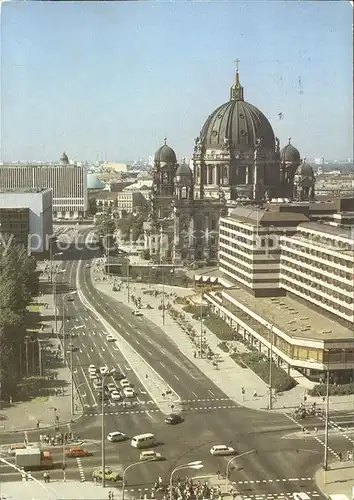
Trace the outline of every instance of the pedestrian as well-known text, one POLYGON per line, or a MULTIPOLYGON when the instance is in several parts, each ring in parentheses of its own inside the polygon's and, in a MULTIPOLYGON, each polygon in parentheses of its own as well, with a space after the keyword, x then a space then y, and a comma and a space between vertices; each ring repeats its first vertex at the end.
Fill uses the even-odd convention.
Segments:
POLYGON ((318 430, 316 426, 314 429, 315 436, 316 435, 318 430))
POLYGON ((40 423, 38 419, 37 418, 36 425, 37 429, 39 429, 39 427, 40 423))
POLYGON ((217 477, 219 481, 220 479, 220 471, 218 468, 217 473, 217 477))
POLYGON ((338 455, 340 462, 341 462, 343 458, 342 454, 340 451, 338 455))

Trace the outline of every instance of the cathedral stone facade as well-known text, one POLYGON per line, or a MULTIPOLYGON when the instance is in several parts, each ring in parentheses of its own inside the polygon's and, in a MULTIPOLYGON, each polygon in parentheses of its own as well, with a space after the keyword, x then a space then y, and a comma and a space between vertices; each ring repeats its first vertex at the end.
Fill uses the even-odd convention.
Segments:
POLYGON ((145 224, 145 248, 150 250, 152 257, 178 264, 188 261, 201 265, 207 263, 212 264, 217 262, 218 233, 220 215, 226 215, 228 208, 239 202, 259 205, 275 198, 304 201, 314 199, 314 174, 310 165, 301 160, 299 151, 290 143, 280 150, 280 141, 274 134, 271 124, 262 112, 244 100, 244 90, 240 83, 238 70, 231 88, 229 101, 218 107, 207 119, 195 141, 194 150, 192 158, 193 172, 184 160, 179 165, 174 150, 165 143, 157 151, 154 158, 153 175, 154 183, 151 198, 151 210, 149 222, 145 224))

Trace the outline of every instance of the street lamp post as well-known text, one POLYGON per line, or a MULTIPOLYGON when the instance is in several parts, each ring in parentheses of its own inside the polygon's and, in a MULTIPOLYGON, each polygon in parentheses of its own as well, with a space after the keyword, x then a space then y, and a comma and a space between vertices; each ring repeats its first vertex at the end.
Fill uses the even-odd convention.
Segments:
POLYGON ((165 270, 163 266, 162 271, 162 317, 163 327, 165 324, 165 270))
POLYGON ((105 488, 105 482, 106 484, 105 477, 105 430, 104 419, 105 415, 104 396, 104 383, 106 378, 111 375, 115 372, 115 368, 112 368, 101 376, 101 395, 102 399, 101 410, 102 414, 101 427, 101 436, 102 468, 102 487, 105 488))
POLYGON ((229 473, 229 468, 232 462, 235 460, 247 455, 255 452, 257 450, 253 449, 251 450, 246 452, 239 455, 233 457, 227 462, 226 473, 226 483, 225 481, 226 495, 228 491, 229 473))
POLYGON ((201 291, 200 310, 200 359, 202 359, 202 354, 203 348, 202 350, 203 342, 203 291, 201 291))
POLYGON ((43 373, 42 356, 42 347, 41 343, 44 341, 41 339, 37 339, 38 344, 39 362, 39 375, 41 378, 43 373))
MULTIPOLYGON (((328 444, 329 438, 328 434, 329 426, 329 380, 329 368, 327 368, 327 372, 326 393, 326 397, 325 418, 325 435, 324 456, 324 462, 323 466, 324 472, 324 476, 326 476, 326 472, 328 469, 328 444)), ((326 477, 324 477, 324 482, 326 482, 326 477)))
POLYGON ((129 304, 130 300, 130 266, 130 260, 127 256, 126 261, 127 268, 126 270, 127 288, 127 301, 129 304))
MULTIPOLYGON (((56 303, 57 295, 57 276, 58 272, 56 271, 54 274, 54 279, 53 281, 51 277, 52 286, 53 302, 54 307, 55 327, 55 331, 57 334, 57 307, 56 303)), ((55 254, 53 255, 62 255, 63 253, 64 252, 59 252, 55 254)), ((51 264, 51 271, 52 269, 52 262, 51 264)))
POLYGON ((75 289, 74 291, 64 294, 62 298, 62 325, 63 345, 63 355, 64 359, 63 360, 65 365, 66 350, 65 327, 65 299, 69 296, 75 294, 77 294, 77 292, 75 289))
POLYGON ((29 368, 28 351, 28 342, 30 337, 27 334, 25 337, 25 351, 26 361, 26 375, 28 379, 29 373, 29 368))
POLYGON ((54 257, 59 255, 63 255, 63 252, 57 252, 53 254, 52 251, 52 247, 53 241, 51 241, 50 244, 50 284, 54 283, 53 282, 53 261, 54 257))
POLYGON ((271 330, 270 340, 270 344, 269 365, 269 410, 272 410, 273 408, 272 386, 272 373, 273 353, 274 333, 274 327, 273 325, 269 325, 271 330))
POLYGON ((195 469, 197 470, 203 468, 203 465, 201 461, 195 461, 184 465, 178 466, 174 469, 172 471, 170 475, 170 491, 169 496, 170 500, 173 500, 172 490, 173 486, 173 475, 178 471, 184 469, 195 469))
POLYGON ((72 336, 72 332, 79 329, 84 328, 84 325, 80 325, 75 327, 72 327, 69 333, 69 337, 70 345, 69 343, 70 349, 70 362, 71 382, 71 411, 72 417, 74 414, 74 388, 73 367, 73 353, 72 336))
POLYGON ((148 460, 143 462, 139 461, 140 462, 135 462, 129 465, 124 469, 122 477, 122 493, 121 500, 124 500, 125 490, 125 477, 126 473, 131 467, 143 464, 144 463, 151 461, 155 460, 154 459, 150 459, 148 460))

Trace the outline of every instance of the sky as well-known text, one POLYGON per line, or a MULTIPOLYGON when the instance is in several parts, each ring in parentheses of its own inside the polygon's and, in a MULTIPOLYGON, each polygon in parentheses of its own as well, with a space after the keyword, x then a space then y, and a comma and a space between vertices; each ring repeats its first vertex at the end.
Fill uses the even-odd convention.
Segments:
POLYGON ((352 8, 349 2, 341 1, 184 1, 144 2, 8 2, 1 5, 1 161, 57 161, 65 150, 71 159, 92 161, 101 160, 131 161, 154 154, 166 136, 178 159, 191 156, 194 142, 209 114, 228 99, 235 72, 235 58, 239 59, 239 72, 245 99, 258 108, 267 116, 282 147, 289 136, 302 155, 308 158, 345 159, 353 156, 352 8))

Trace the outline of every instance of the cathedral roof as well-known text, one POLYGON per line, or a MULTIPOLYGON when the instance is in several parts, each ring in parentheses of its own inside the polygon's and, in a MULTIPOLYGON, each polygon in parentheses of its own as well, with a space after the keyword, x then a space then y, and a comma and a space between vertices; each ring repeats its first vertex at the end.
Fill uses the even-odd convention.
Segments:
POLYGON ((287 145, 283 147, 280 153, 281 159, 281 161, 295 163, 300 164, 301 160, 299 151, 291 144, 291 138, 288 138, 288 142, 289 141, 287 145))
POLYGON ((177 161, 176 155, 173 149, 167 145, 167 138, 164 139, 165 143, 156 151, 154 158, 155 163, 156 162, 165 163, 176 163, 177 161))
POLYGON ((314 178, 314 172, 311 166, 307 163, 306 162, 306 158, 304 158, 302 162, 298 167, 296 171, 296 175, 300 175, 303 177, 309 177, 314 178))
POLYGON ((180 165, 179 165, 176 171, 176 176, 192 176, 192 172, 190 168, 187 164, 183 163, 180 165))
POLYGON ((230 100, 217 108, 207 119, 200 133, 200 137, 204 145, 208 149, 222 149, 223 145, 227 142, 234 148, 241 151, 246 150, 253 149, 258 139, 262 139, 262 147, 266 150, 271 151, 275 151, 275 139, 272 127, 265 115, 257 108, 243 99, 243 88, 240 84, 238 71, 237 70, 234 84, 230 90, 230 100))
POLYGON ((69 160, 67 155, 64 151, 61 156, 60 161, 62 163, 69 164, 69 160))

